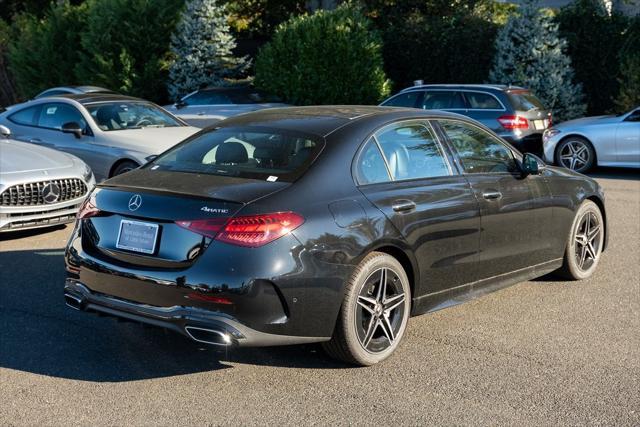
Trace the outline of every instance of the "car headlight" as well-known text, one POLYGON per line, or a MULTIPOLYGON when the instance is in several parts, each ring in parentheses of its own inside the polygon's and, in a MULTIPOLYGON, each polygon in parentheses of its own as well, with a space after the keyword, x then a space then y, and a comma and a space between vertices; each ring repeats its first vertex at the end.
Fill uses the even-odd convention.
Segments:
POLYGON ((560 130, 551 128, 546 130, 543 135, 543 142, 546 142, 554 136, 562 132, 560 130))
POLYGON ((85 164, 84 165, 83 173, 82 173, 84 181, 87 183, 93 180, 93 173, 89 166, 85 164))

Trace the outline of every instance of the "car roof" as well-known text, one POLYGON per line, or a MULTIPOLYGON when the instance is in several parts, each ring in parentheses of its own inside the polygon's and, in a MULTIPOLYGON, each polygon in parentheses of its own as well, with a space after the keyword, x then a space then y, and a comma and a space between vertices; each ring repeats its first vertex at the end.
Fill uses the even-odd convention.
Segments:
MULTIPOLYGON (((382 123, 388 120, 420 118, 443 118, 462 117, 458 114, 432 110, 424 110, 411 108, 393 107, 340 105, 334 106, 316 106, 275 108, 265 109, 232 117, 217 123, 214 127, 234 127, 238 126, 265 127, 306 133, 321 137, 325 137, 337 130, 352 123, 360 122, 366 118, 378 123, 382 123)), ((372 128, 376 126, 375 122, 371 124, 372 128)))
POLYGON ((85 93, 81 94, 64 94, 45 98, 50 101, 56 98, 60 98, 74 100, 80 104, 85 105, 102 102, 116 102, 120 101, 127 102, 150 102, 143 99, 112 93, 85 93))
POLYGON ((480 90, 486 90, 501 91, 506 92, 512 90, 528 90, 523 87, 510 85, 490 84, 424 84, 410 87, 403 89, 400 93, 413 90, 430 89, 464 89, 471 90, 475 89, 480 90))

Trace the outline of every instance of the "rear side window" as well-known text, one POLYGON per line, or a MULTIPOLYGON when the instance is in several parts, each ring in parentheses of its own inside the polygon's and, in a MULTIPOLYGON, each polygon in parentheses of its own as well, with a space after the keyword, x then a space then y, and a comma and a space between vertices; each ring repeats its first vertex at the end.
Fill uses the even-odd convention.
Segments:
POLYGON ((161 155, 151 163, 147 164, 146 168, 166 170, 261 179, 269 181, 282 181, 291 182, 307 170, 322 148, 324 143, 306 136, 277 130, 249 128, 222 128, 208 131, 182 143, 161 155))
POLYGON ((387 127, 375 135, 383 152, 388 166, 389 172, 394 180, 403 180, 436 177, 449 175, 450 171, 446 160, 439 143, 429 128, 421 124, 398 124, 387 127))
POLYGON ((13 122, 20 125, 31 126, 36 126, 38 117, 41 107, 42 106, 38 105, 20 110, 10 115, 9 115, 8 119, 13 122))
POLYGON ((359 184, 371 184, 391 181, 390 179, 386 165, 381 153, 374 139, 372 137, 367 143, 358 158, 357 168, 358 180, 359 184))
POLYGON ((503 110, 504 108, 496 98, 492 95, 487 93, 475 92, 465 92, 465 97, 467 100, 471 109, 490 110, 503 110))
POLYGON ((546 109, 542 103, 536 96, 531 93, 527 91, 518 91, 516 92, 510 92, 508 95, 513 105, 515 110, 520 111, 528 111, 536 109, 546 109))
POLYGON ((419 91, 410 91, 412 92, 401 93, 386 101, 382 104, 383 106, 402 107, 416 108, 419 99, 422 93, 419 91))
POLYGON ((480 173, 509 173, 517 171, 517 166, 512 151, 506 147, 503 143, 488 133, 474 126, 462 122, 445 120, 441 120, 440 123, 450 140, 458 155, 463 167, 465 173, 469 174, 480 173))
POLYGON ((461 92, 455 91, 429 91, 425 93, 422 103, 422 109, 429 109, 444 110, 451 109, 465 109, 466 107, 461 92))

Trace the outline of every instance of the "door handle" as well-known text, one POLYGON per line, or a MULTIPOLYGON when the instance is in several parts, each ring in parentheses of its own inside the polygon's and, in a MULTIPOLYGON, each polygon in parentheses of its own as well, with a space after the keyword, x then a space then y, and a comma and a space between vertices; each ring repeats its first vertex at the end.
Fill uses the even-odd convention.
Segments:
POLYGON ((491 200, 499 199, 502 197, 502 193, 498 191, 492 190, 487 190, 489 191, 484 191, 482 194, 484 199, 491 200))
POLYGON ((38 138, 33 138, 29 139, 29 142, 32 143, 38 143, 42 142, 42 140, 38 138))
POLYGON ((414 202, 406 200, 398 200, 393 203, 392 208, 395 212, 409 212, 415 210, 416 206, 414 202))

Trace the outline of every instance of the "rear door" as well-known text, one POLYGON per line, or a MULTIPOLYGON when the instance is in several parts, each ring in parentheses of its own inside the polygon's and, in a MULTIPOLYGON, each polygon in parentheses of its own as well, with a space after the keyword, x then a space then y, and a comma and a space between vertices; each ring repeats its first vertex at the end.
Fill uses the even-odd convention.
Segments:
POLYGON ((468 182, 452 168, 450 157, 438 140, 430 124, 424 121, 402 121, 382 128, 368 141, 356 160, 357 178, 361 192, 385 214, 413 249, 421 272, 421 282, 416 285, 415 297, 474 281, 477 277, 476 263, 479 246, 479 215, 478 206, 468 182))
POLYGON ((430 109, 456 112, 467 115, 467 106, 461 91, 457 90, 428 89, 425 93, 421 103, 420 108, 427 110, 430 109))
POLYGON ((539 175, 523 177, 517 164, 515 154, 505 143, 479 127, 466 122, 455 120, 438 120, 440 125, 456 153, 456 162, 471 186, 479 205, 482 229, 478 264, 482 279, 502 274, 550 260, 552 256, 550 229, 548 225, 552 220, 553 202, 545 178, 539 175))

